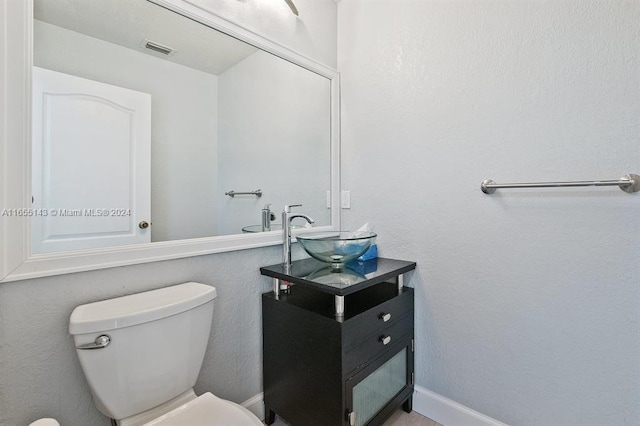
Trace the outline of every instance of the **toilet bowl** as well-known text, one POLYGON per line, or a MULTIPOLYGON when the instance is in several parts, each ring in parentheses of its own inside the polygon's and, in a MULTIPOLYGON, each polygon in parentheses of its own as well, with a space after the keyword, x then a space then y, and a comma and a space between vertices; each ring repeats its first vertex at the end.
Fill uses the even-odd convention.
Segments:
POLYGON ((192 282, 79 306, 71 314, 69 330, 73 336, 79 360, 92 393, 94 403, 100 411, 121 426, 157 425, 162 426, 202 425, 241 426, 264 425, 259 419, 244 407, 217 397, 209 392, 197 396, 193 389, 201 368, 207 346, 212 322, 213 304, 216 294, 216 288, 203 284, 192 282))

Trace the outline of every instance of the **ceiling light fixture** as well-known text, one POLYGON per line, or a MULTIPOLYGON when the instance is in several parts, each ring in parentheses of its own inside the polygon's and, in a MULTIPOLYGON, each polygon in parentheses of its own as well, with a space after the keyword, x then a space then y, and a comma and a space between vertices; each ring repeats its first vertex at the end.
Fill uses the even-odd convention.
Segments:
POLYGON ((290 8, 294 15, 299 16, 299 13, 295 5, 292 0, 284 0, 290 8))

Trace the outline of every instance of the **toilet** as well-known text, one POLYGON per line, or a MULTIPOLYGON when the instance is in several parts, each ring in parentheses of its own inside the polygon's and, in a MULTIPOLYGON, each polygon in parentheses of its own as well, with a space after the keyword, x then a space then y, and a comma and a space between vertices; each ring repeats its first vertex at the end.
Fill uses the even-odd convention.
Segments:
POLYGON ((69 332, 73 336, 79 361, 92 393, 94 403, 100 411, 121 426, 217 425, 224 426, 264 425, 261 421, 248 410, 240 405, 217 397, 209 392, 197 396, 193 389, 199 374, 207 346, 212 323, 213 303, 217 293, 215 287, 193 282, 78 306, 70 317, 69 332))

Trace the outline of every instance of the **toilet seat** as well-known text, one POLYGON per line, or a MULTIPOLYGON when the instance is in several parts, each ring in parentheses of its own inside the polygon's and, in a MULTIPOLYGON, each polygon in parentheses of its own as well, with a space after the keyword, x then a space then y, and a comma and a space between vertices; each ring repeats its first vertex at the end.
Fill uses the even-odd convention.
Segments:
POLYGON ((29 426, 60 426, 60 423, 55 420, 56 419, 48 418, 43 418, 38 420, 37 420, 29 424, 29 426))
POLYGON ((248 410, 240 405, 217 397, 211 393, 207 392, 192 400, 149 422, 145 423, 145 426, 212 426, 216 425, 225 426, 263 426, 262 422, 248 410))

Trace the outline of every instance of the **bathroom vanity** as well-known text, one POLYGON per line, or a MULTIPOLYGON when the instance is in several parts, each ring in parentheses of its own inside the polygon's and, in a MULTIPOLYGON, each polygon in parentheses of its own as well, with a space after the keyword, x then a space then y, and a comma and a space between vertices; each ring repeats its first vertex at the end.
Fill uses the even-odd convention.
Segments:
POLYGON ((260 268, 262 274, 273 278, 274 291, 262 294, 263 333, 263 380, 266 423, 272 424, 277 414, 293 426, 344 426, 379 425, 401 405, 406 412, 411 411, 414 379, 414 290, 404 286, 404 274, 416 268, 415 262, 379 258, 363 262, 351 262, 341 273, 332 272, 328 265, 313 259, 294 261, 288 270, 281 264, 260 268))

